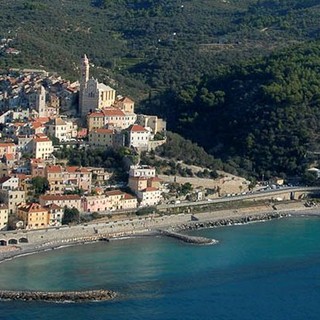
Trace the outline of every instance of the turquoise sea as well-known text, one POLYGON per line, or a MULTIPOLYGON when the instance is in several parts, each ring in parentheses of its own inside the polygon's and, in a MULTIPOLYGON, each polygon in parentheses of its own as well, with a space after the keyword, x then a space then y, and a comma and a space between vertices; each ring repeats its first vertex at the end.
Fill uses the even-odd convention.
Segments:
POLYGON ((0 264, 0 287, 4 289, 61 290, 106 288, 120 292, 121 296, 116 301, 78 304, 74 303, 16 302, 4 301, 0 302, 0 319, 78 319, 141 319, 160 320, 215 319, 260 320, 269 319, 311 320, 320 318, 320 218, 288 218, 269 222, 194 231, 191 233, 219 239, 219 244, 211 246, 198 246, 183 243, 173 239, 148 237, 122 240, 67 248, 19 258, 0 264))

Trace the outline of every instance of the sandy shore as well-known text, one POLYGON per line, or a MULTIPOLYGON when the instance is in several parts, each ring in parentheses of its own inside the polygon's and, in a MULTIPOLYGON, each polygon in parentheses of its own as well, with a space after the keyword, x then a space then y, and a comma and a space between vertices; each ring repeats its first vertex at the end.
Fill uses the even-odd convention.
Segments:
MULTIPOLYGON (((196 214, 197 221, 186 220, 186 216, 192 217, 189 215, 184 215, 179 217, 173 216, 174 219, 168 219, 161 224, 156 226, 163 229, 190 230, 200 228, 216 227, 233 224, 241 224, 256 221, 263 221, 286 216, 302 216, 320 216, 320 208, 305 208, 307 209, 273 211, 269 209, 263 212, 249 212, 244 209, 242 210, 238 210, 207 212, 196 214)), ((119 232, 119 230, 115 233, 99 235, 95 237, 85 237, 77 239, 62 239, 61 241, 53 243, 52 242, 37 244, 29 244, 0 247, 0 262, 11 259, 16 257, 48 251, 76 245, 81 245, 98 242, 102 240, 120 239, 126 237, 154 236, 156 228, 151 229, 147 228, 143 229, 135 227, 134 222, 130 231, 119 232)))

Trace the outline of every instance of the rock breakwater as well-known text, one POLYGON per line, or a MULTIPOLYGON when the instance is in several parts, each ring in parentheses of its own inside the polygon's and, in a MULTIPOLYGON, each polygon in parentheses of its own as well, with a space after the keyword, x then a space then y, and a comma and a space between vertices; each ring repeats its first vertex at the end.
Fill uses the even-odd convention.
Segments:
POLYGON ((166 230, 158 230, 158 232, 162 235, 177 239, 187 243, 196 244, 200 244, 198 245, 205 244, 215 244, 218 242, 217 240, 203 237, 201 237, 186 235, 170 231, 166 230))
POLYGON ((207 221, 201 222, 197 221, 179 225, 179 226, 174 227, 175 232, 176 231, 183 230, 193 230, 205 228, 209 228, 234 225, 245 224, 253 222, 264 221, 268 220, 277 219, 288 216, 289 215, 285 213, 271 212, 270 213, 266 213, 248 216, 244 217, 234 218, 219 219, 215 221, 207 221))
POLYGON ((54 292, 32 291, 14 291, 0 290, 0 300, 11 300, 34 301, 62 302, 68 301, 73 302, 103 301, 112 300, 117 296, 116 292, 108 290, 102 290, 80 291, 70 291, 54 292))

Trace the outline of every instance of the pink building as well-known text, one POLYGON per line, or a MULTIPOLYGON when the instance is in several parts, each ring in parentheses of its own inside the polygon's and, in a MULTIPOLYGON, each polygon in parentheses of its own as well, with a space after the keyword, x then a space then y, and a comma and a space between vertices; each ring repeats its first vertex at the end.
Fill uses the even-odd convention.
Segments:
POLYGON ((65 168, 64 178, 67 184, 68 185, 87 191, 91 192, 92 180, 92 174, 88 169, 84 167, 69 166, 65 168))
POLYGON ((119 210, 133 209, 136 208, 138 203, 135 197, 119 190, 107 191, 105 195, 88 196, 84 197, 82 201, 83 210, 86 212, 103 212, 119 210))
POLYGON ((83 200, 83 210, 86 212, 95 212, 108 211, 112 209, 110 200, 108 196, 104 195, 96 195, 94 196, 86 196, 83 200))

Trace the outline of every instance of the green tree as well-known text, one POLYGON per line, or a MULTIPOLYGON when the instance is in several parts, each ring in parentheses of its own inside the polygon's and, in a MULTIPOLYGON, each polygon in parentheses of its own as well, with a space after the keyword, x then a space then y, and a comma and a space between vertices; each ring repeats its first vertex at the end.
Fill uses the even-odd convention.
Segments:
POLYGON ((65 207, 64 212, 64 216, 62 222, 64 224, 75 223, 79 223, 80 221, 80 213, 78 209, 74 208, 69 208, 65 207))
POLYGON ((38 176, 33 178, 32 178, 31 182, 35 191, 35 193, 36 197, 37 197, 42 194, 44 194, 48 189, 49 191, 49 183, 47 179, 48 178, 38 176))

